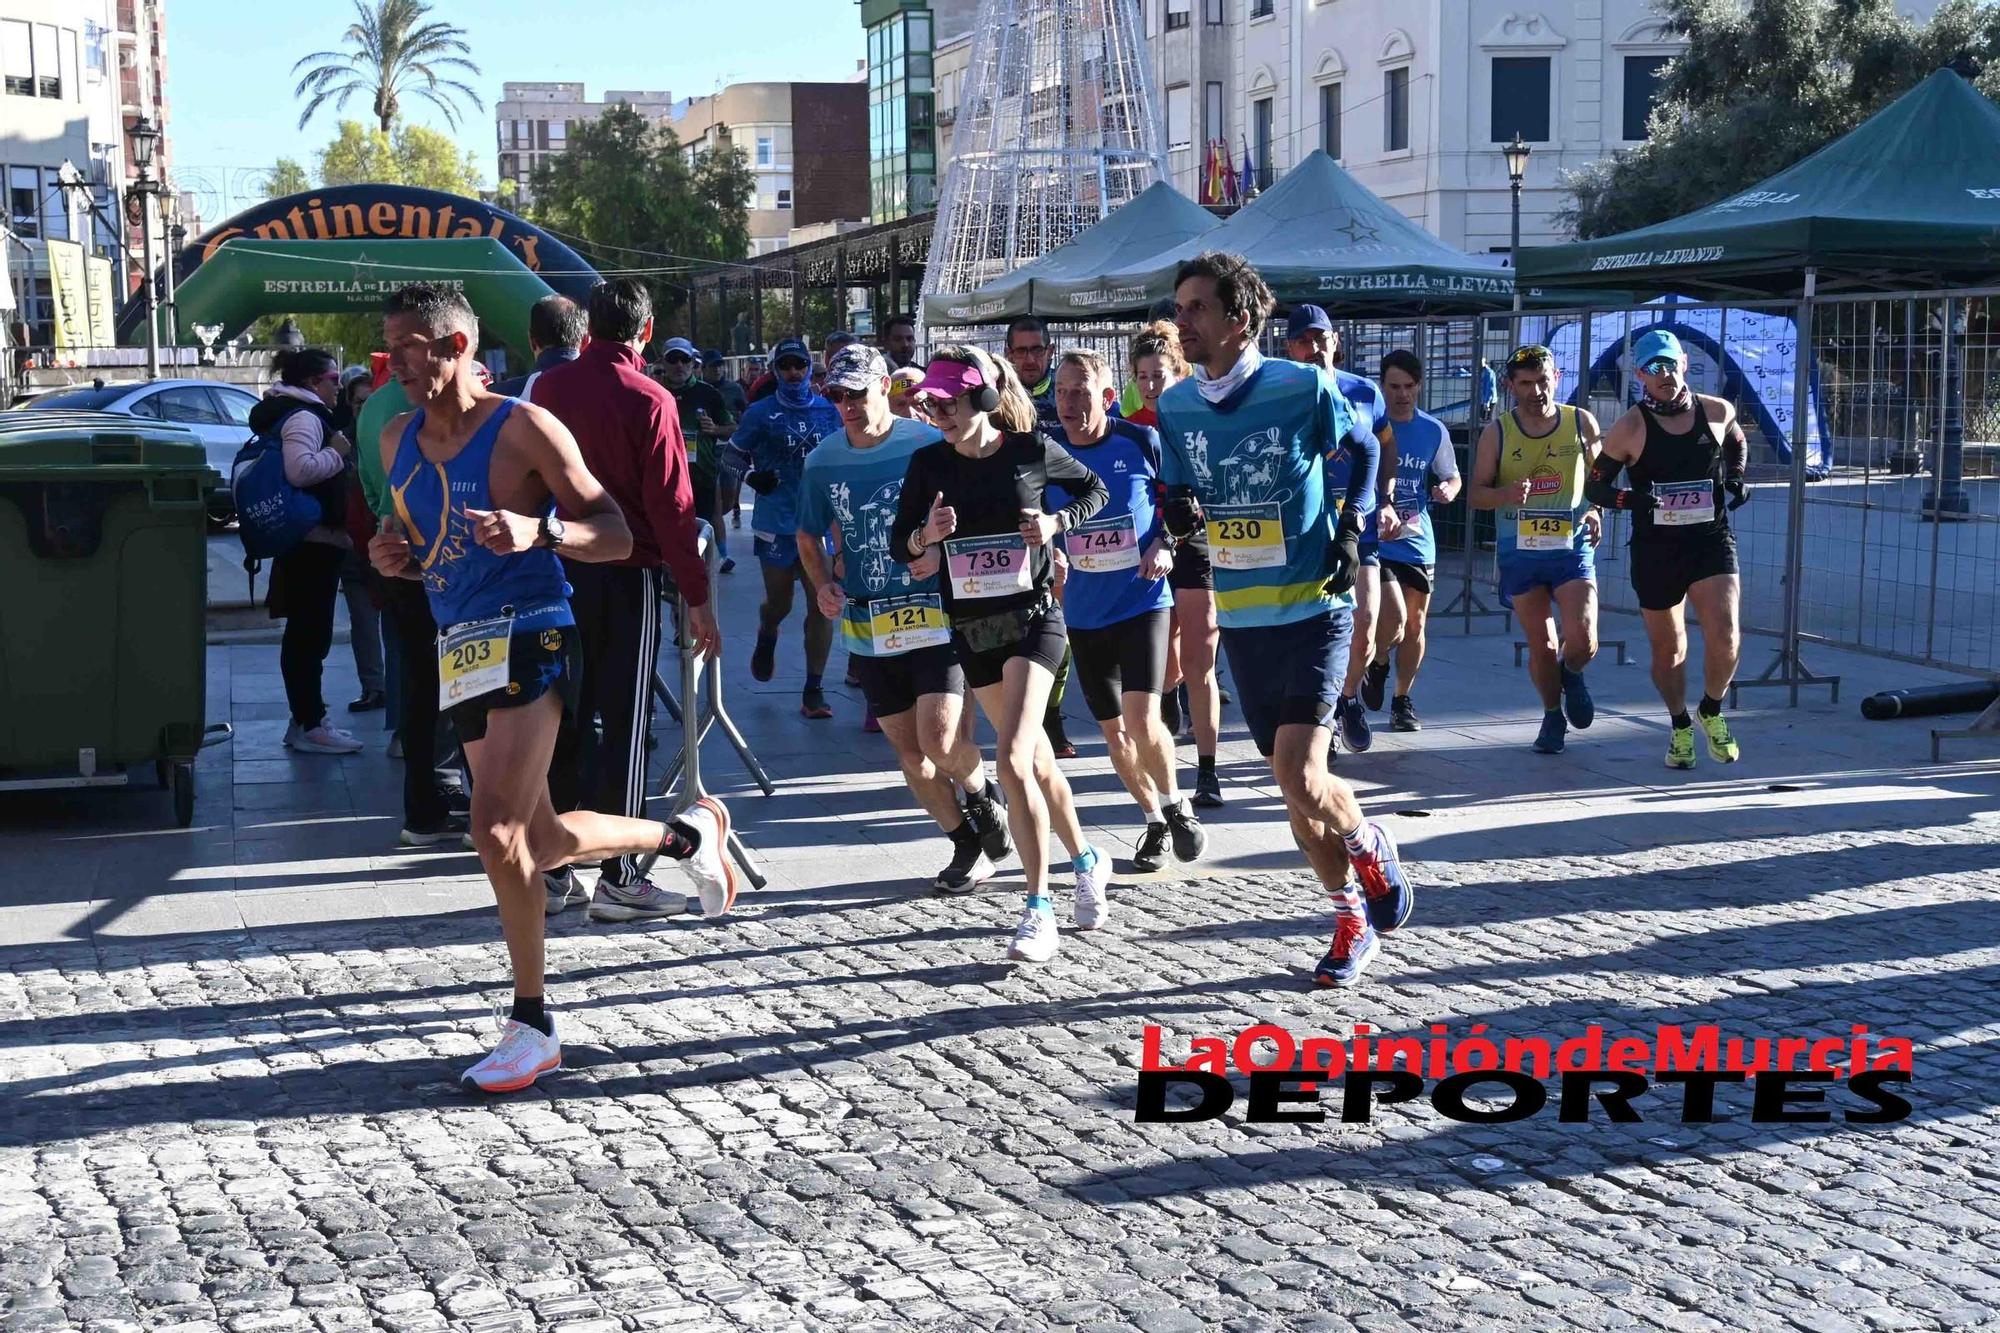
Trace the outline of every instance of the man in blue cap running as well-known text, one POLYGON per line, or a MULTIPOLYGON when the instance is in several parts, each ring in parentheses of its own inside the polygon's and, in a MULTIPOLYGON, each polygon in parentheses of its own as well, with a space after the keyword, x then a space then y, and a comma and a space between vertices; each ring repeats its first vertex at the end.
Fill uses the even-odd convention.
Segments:
POLYGON ((1633 343, 1630 362, 1644 393, 1610 429, 1585 486, 1589 498, 1601 507, 1632 512, 1631 577, 1651 644, 1652 678, 1670 714, 1672 729, 1666 767, 1693 769, 1697 720, 1711 758, 1720 764, 1738 761, 1741 750, 1721 713, 1740 656, 1738 559, 1726 512, 1746 502, 1747 441, 1731 402, 1690 391, 1686 354, 1674 332, 1654 328, 1633 343), (1686 712, 1686 605, 1692 605, 1702 626, 1704 691, 1693 718, 1686 712), (1630 489, 1614 485, 1621 468, 1628 474, 1630 489))

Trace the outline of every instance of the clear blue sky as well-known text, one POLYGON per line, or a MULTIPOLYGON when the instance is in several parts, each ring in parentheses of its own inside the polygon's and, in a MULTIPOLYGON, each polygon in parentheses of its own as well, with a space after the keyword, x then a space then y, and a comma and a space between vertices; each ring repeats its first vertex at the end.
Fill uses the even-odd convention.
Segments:
MULTIPOLYGON (((488 185, 496 175, 492 106, 506 81, 582 81, 593 99, 609 88, 665 90, 677 98, 710 93, 724 83, 756 80, 843 81, 865 55, 865 36, 851 0, 435 0, 434 17, 464 28, 480 75, 465 79, 480 93, 487 110, 462 109, 456 140, 476 154, 488 185)), ((353 14, 352 3, 243 5, 234 0, 177 0, 166 8, 172 147, 183 186, 204 196, 205 226, 222 219, 224 202, 239 209, 259 196, 254 171, 289 155, 312 169, 312 153, 332 138, 340 118, 368 121, 368 103, 357 94, 339 114, 324 108, 301 134, 291 66, 302 54, 336 48, 353 14)), ((442 116, 423 101, 405 98, 405 117, 451 134, 442 116)))

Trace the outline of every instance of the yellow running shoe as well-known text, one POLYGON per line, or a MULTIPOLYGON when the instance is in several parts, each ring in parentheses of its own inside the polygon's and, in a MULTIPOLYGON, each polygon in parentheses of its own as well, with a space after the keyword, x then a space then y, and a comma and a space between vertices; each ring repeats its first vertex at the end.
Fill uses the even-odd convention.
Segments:
POLYGON ((1676 727, 1672 729, 1669 748, 1665 758, 1665 764, 1668 768, 1690 770, 1696 766, 1695 741, 1695 728, 1690 726, 1685 728, 1676 727))
POLYGON ((1713 716, 1707 716, 1697 713, 1697 717, 1705 738, 1707 749, 1712 759, 1720 763, 1734 763, 1740 758, 1740 747, 1732 735, 1723 716, 1719 713, 1713 716))

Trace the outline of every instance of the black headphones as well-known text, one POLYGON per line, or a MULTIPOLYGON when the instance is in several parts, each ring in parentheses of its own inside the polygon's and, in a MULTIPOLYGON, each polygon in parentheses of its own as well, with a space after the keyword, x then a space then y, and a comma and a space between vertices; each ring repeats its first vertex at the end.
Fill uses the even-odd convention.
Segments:
POLYGON ((980 349, 968 346, 963 349, 968 353, 968 363, 980 374, 981 384, 974 398, 974 405, 977 410, 989 414, 995 412, 1000 404, 1000 391, 992 384, 993 368, 985 353, 980 349))

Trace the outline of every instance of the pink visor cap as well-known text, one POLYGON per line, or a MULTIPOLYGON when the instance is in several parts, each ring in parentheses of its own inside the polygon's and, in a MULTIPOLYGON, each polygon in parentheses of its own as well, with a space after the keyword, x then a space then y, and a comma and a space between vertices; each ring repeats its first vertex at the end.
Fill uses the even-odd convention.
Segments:
POLYGON ((944 359, 934 359, 928 365, 924 378, 911 392, 916 398, 953 399, 979 390, 985 383, 977 368, 965 363, 944 359))

